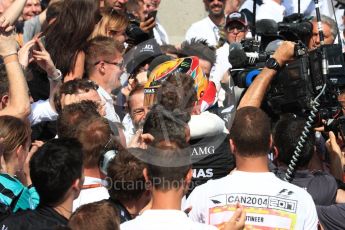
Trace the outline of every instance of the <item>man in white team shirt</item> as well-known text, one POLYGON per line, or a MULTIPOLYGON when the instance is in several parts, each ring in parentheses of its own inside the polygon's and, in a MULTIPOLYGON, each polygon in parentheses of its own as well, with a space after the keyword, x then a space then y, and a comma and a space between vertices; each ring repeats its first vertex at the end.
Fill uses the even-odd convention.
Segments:
POLYGON ((190 28, 188 29, 186 34, 185 39, 189 41, 193 38, 200 39, 206 39, 209 45, 213 46, 217 46, 220 38, 219 30, 224 26, 225 22, 225 16, 224 12, 225 4, 225 0, 203 0, 205 7, 209 14, 206 18, 192 24, 190 28))
POLYGON ((235 209, 237 202, 245 207, 246 215, 246 229, 317 229, 318 220, 314 202, 309 194, 304 190, 296 186, 278 179, 273 173, 269 172, 267 155, 272 145, 272 139, 270 129, 270 121, 267 115, 261 109, 254 107, 243 107, 237 111, 230 133, 230 144, 232 152, 235 153, 237 169, 225 177, 217 180, 210 180, 205 184, 195 188, 188 198, 186 207, 192 206, 189 216, 192 220, 213 225, 221 228, 224 223, 232 214, 235 209))
MULTIPOLYGON (((190 162, 190 149, 182 144, 172 141, 161 141, 156 146, 147 148, 147 165, 143 172, 145 179, 151 186, 152 199, 150 209, 142 212, 139 216, 134 219, 121 224, 121 230, 135 230, 139 229, 144 230, 176 230, 216 230, 216 227, 200 223, 194 222, 188 218, 187 214, 181 210, 181 204, 182 198, 188 189, 192 176, 192 170, 190 162), (182 149, 178 147, 186 147, 182 149)), ((226 220, 227 224, 225 230, 238 230, 243 229, 245 214, 241 208, 238 208, 235 214, 226 220)))

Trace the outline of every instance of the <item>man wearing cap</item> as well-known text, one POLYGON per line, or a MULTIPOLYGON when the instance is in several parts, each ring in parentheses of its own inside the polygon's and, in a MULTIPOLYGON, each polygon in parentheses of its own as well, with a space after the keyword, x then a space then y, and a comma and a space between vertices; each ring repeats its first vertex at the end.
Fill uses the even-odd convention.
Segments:
POLYGON ((203 0, 205 7, 209 14, 207 17, 193 24, 188 30, 186 34, 186 40, 190 40, 193 38, 200 39, 204 39, 212 46, 217 46, 220 38, 220 31, 224 25, 225 21, 225 16, 224 12, 225 4, 225 0, 203 0))
POLYGON ((226 24, 224 30, 225 30, 227 42, 223 46, 217 50, 216 56, 217 56, 216 62, 214 66, 211 71, 210 78, 216 85, 218 92, 220 89, 220 81, 223 76, 231 66, 228 60, 229 52, 229 44, 236 42, 240 42, 247 36, 248 30, 248 22, 246 17, 243 12, 233 12, 227 16, 226 20, 226 24))

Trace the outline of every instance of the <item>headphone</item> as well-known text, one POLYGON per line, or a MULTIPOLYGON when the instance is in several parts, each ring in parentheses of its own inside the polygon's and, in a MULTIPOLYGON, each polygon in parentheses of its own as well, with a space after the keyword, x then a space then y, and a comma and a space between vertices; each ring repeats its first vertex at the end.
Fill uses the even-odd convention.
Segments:
POLYGON ((117 150, 111 149, 109 151, 109 146, 110 148, 112 143, 113 137, 113 135, 110 135, 109 139, 105 146, 104 147, 101 151, 101 154, 99 162, 99 167, 101 171, 104 175, 107 175, 107 169, 110 161, 115 157, 118 152, 117 150))

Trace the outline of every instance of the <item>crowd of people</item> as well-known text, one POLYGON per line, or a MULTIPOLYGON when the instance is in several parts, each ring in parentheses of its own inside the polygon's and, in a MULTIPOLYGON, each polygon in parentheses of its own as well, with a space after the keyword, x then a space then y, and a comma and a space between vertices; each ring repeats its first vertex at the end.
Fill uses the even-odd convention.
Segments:
POLYGON ((310 32, 304 41, 306 49, 313 51, 324 45, 332 45, 345 36, 338 34, 338 25, 332 16, 344 11, 342 1, 322 0, 316 6, 313 0, 297 1, 269 0, 202 0, 208 16, 189 26, 182 44, 170 44, 167 31, 157 18, 161 0, 0 0, 0 222, 0 228, 4 230, 23 229, 68 229, 72 230, 97 229, 219 229, 229 230, 250 229, 345 229, 345 184, 344 125, 341 121, 345 112, 345 86, 339 86, 332 98, 336 111, 331 116, 341 124, 329 131, 325 121, 315 122, 311 129, 306 108, 279 114, 269 108, 266 95, 281 70, 296 58, 296 41, 275 41, 276 46, 252 81, 244 89, 233 85, 231 70, 236 65, 232 50, 240 46, 242 42, 256 37, 256 22, 266 18, 276 23, 297 12, 310 24, 310 32), (315 16, 315 7, 319 7, 322 14, 319 24, 315 16), (337 11, 330 11, 333 2, 337 11), (323 36, 318 32, 322 26, 323 36))

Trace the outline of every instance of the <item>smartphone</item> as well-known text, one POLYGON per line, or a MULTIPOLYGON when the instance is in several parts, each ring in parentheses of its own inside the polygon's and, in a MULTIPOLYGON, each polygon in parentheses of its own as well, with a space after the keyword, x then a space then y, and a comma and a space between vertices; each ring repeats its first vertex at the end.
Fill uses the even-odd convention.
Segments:
POLYGON ((152 18, 156 19, 157 11, 153 11, 149 13, 146 19, 149 20, 147 19, 152 18))

